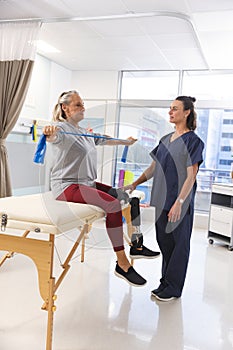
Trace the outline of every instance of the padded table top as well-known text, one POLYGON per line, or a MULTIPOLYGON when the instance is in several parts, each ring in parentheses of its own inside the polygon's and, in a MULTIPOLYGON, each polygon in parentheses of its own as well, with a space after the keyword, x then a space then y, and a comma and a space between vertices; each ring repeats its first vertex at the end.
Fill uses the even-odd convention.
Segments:
MULTIPOLYGON (((6 228, 35 231, 55 234, 67 231, 81 226, 86 223, 90 224, 99 219, 105 216, 105 212, 101 208, 92 205, 60 201, 54 199, 51 191, 48 192, 21 196, 16 196, 0 198, 0 221, 3 214, 7 214, 7 224, 6 228)), ((142 200, 145 196, 144 192, 135 190, 130 195, 130 197, 134 196, 139 198, 142 200)))
POLYGON ((91 223, 100 218, 105 217, 105 212, 100 208, 92 205, 68 202, 60 201, 54 199, 51 192, 46 192, 44 193, 13 197, 0 198, 0 218, 3 214, 7 214, 7 228, 23 229, 27 229, 32 231, 37 230, 37 231, 56 234, 81 226, 87 222, 91 223))

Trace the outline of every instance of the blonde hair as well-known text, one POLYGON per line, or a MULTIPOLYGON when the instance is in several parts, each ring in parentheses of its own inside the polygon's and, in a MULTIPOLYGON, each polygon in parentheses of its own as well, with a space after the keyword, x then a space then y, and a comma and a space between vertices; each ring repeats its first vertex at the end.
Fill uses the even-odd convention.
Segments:
POLYGON ((64 92, 59 96, 58 101, 53 110, 53 121, 61 121, 63 122, 67 119, 65 113, 62 108, 62 104, 70 105, 70 98, 73 94, 77 94, 79 95, 77 91, 75 90, 70 90, 72 91, 64 92))

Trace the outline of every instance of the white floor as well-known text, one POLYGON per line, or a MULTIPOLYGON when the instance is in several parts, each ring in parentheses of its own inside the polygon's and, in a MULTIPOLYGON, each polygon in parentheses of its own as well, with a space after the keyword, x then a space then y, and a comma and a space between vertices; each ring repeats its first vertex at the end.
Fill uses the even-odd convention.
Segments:
MULTIPOLYGON (((150 291, 157 287, 160 276, 161 258, 153 260, 136 260, 134 266, 148 281, 145 287, 130 287, 126 282, 114 276, 115 256, 111 248, 102 222, 98 222, 94 227, 87 244, 87 250, 84 263, 80 263, 78 253, 73 260, 71 268, 59 289, 54 322, 53 350, 196 350, 233 350, 233 252, 228 251, 226 247, 220 244, 208 245, 207 231, 193 230, 189 268, 182 298, 167 303, 155 301, 150 295, 150 291)), ((42 300, 38 291, 37 274, 33 262, 27 257, 17 254, 0 268, 0 350, 45 350, 47 312, 41 310, 42 300)), ((59 259, 64 260, 65 253, 74 239, 74 231, 57 238, 56 243, 59 255, 55 259, 55 274, 59 274, 59 259)), ((153 224, 147 223, 143 226, 146 245, 156 249, 153 224)))

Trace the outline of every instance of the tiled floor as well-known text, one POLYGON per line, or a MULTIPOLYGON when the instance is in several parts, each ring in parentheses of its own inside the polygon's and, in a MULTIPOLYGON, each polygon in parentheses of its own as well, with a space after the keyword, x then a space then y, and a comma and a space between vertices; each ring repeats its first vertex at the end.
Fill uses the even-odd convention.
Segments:
MULTIPOLYGON (((102 223, 98 222, 95 226, 87 243, 87 250, 84 263, 80 263, 78 254, 73 260, 71 268, 59 289, 54 322, 53 350, 209 350, 233 350, 233 252, 228 251, 226 247, 219 244, 209 245, 206 231, 193 230, 191 254, 187 277, 182 298, 167 303, 154 301, 149 292, 156 287, 160 278, 161 258, 153 260, 136 260, 134 266, 148 281, 145 287, 131 287, 124 281, 114 276, 115 258, 102 223)), ((0 270, 0 350, 45 350, 47 312, 41 310, 42 301, 38 291, 36 268, 30 259, 18 254, 3 265, 0 270)), ((66 250, 74 238, 75 233, 71 232, 57 238, 56 242, 59 258, 56 256, 55 272, 59 274, 59 259, 64 260, 66 250)), ((147 223, 143 226, 146 246, 156 247, 153 224, 147 223)))

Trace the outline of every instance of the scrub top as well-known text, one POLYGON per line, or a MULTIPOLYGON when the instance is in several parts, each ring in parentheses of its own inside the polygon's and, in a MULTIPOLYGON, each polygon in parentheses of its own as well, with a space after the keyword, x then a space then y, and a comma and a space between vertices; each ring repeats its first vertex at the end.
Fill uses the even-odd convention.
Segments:
MULTIPOLYGON (((177 199, 187 175, 187 167, 191 166, 197 163, 199 167, 203 160, 202 154, 204 146, 203 142, 193 131, 189 131, 171 142, 171 137, 173 133, 168 134, 161 139, 157 147, 151 151, 150 155, 156 163, 154 174, 150 205, 169 211, 172 206, 177 199)), ((186 199, 183 207, 194 206, 194 199, 196 188, 196 181, 192 190, 186 199)))

